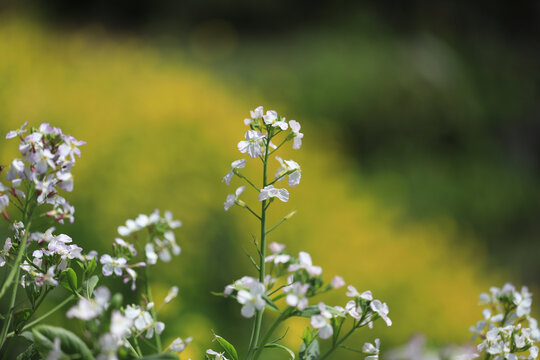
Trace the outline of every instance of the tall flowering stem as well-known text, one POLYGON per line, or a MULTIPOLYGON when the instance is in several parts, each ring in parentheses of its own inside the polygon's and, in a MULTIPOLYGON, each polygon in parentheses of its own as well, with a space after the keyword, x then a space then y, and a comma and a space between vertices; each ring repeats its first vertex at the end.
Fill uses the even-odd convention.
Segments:
MULTIPOLYGON (((299 185, 301 177, 301 167, 297 162, 274 156, 279 166, 272 179, 270 175, 271 157, 287 143, 292 141, 292 148, 296 150, 301 147, 303 135, 300 131, 300 125, 295 119, 288 122, 271 109, 264 114, 262 106, 251 111, 251 117, 243 122, 249 127, 243 140, 238 143, 238 150, 251 158, 262 162, 262 180, 260 189, 240 171, 247 165, 247 159, 234 160, 231 164, 231 169, 221 180, 229 186, 234 176, 246 184, 238 187, 233 194, 228 195, 224 204, 225 212, 236 205, 245 209, 260 221, 260 238, 256 245, 259 260, 249 257, 258 273, 257 277, 245 276, 226 287, 222 295, 234 297, 242 306, 241 313, 246 318, 254 318, 251 336, 245 360, 257 360, 264 350, 271 349, 288 352, 290 358, 295 358, 294 352, 280 342, 284 335, 275 339, 271 339, 282 323, 293 317, 311 318, 311 327, 307 328, 302 337, 303 342, 298 353, 300 360, 316 360, 328 357, 347 340, 350 335, 359 328, 372 325, 375 320, 382 318, 390 327, 391 321, 388 317, 388 308, 386 304, 373 299, 370 290, 361 294, 350 285, 347 295, 352 298, 345 306, 329 306, 321 302, 309 305, 309 299, 318 295, 346 285, 341 277, 335 276, 329 284, 322 279, 322 267, 313 265, 311 257, 307 252, 301 251, 297 257, 285 252, 285 245, 273 242, 268 244, 268 234, 276 229, 297 212, 293 211, 271 226, 267 226, 269 206, 277 199, 284 203, 289 201, 289 189, 274 187, 284 179, 291 188, 299 185), (246 188, 253 188, 257 193, 261 211, 257 213, 244 201, 240 199, 246 188), (266 307, 280 314, 262 335, 263 317, 266 307), (330 349, 320 358, 318 338, 323 340, 332 339, 332 344, 330 349), (346 334, 340 337, 342 326, 347 319, 353 319, 353 328, 346 334), (268 256, 267 249, 271 252, 268 256)), ((240 359, 234 346, 217 334, 216 340, 225 352, 221 353, 209 348, 206 353, 208 359, 215 360, 231 359, 236 360, 240 359)), ((370 347, 370 355, 375 356, 370 347)))
MULTIPOLYGON (((261 226, 259 251, 260 255, 259 270, 259 282, 263 284, 266 274, 265 267, 266 249, 266 240, 267 236, 266 225, 267 202, 271 200, 263 200, 261 204, 261 211, 260 222, 261 226)), ((259 339, 263 316, 264 308, 260 310, 258 310, 254 324, 253 331, 249 347, 248 355, 248 359, 251 359, 256 349, 259 339)), ((272 131, 270 130, 267 137, 263 162, 263 171, 262 188, 264 189, 267 185, 268 157, 272 131)))

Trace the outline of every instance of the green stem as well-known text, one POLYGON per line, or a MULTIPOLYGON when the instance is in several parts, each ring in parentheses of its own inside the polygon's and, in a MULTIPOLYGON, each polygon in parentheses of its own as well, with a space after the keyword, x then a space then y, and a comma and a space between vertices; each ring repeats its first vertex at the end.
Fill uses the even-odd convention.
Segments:
MULTIPOLYGON (((149 278, 148 269, 148 267, 144 267, 145 277, 145 284, 146 294, 148 302, 153 302, 152 297, 149 278)), ((158 352, 161 353, 162 348, 160 334, 158 334, 156 330, 154 333, 155 337, 156 345, 158 352)), ((158 322, 157 321, 157 317, 156 312, 154 307, 153 306, 150 310, 154 323, 158 322)))
POLYGON ((255 360, 259 357, 261 353, 264 348, 264 346, 269 340, 272 335, 282 322, 288 318, 290 313, 290 308, 289 308, 280 315, 274 322, 261 340, 260 345, 257 349, 254 355, 255 360))
POLYGON ((30 227, 31 223, 29 222, 25 227, 25 233, 22 240, 19 244, 19 247, 15 261, 15 262, 2 287, 0 291, 0 300, 4 296, 7 290, 10 286, 16 274, 17 274, 17 281, 18 279, 18 274, 19 266, 22 260, 25 250, 27 241, 30 231, 30 227))
MULTIPOLYGON (((6 315, 6 319, 4 322, 0 335, 0 349, 3 347, 7 337, 8 328, 9 328, 12 318, 12 314, 14 310, 14 306, 16 298, 18 287, 19 286, 15 285, 10 299, 10 303, 8 311, 6 315)), ((16 275, 17 279, 19 276, 20 270, 21 269, 17 268, 16 275)))
POLYGON ((138 335, 134 335, 136 336, 133 336, 134 344, 135 344, 135 348, 138 354, 138 357, 141 358, 142 358, 142 354, 137 338, 138 335))
MULTIPOLYGON (((60 309, 64 306, 71 301, 75 299, 75 295, 71 295, 63 301, 52 309, 38 318, 25 325, 20 331, 21 332, 25 331, 26 330, 36 324, 42 321, 60 309)), ((13 336, 17 334, 15 332, 11 332, 7 334, 8 339, 9 338, 13 336)))
POLYGON ((256 186, 246 177, 239 172, 237 171, 233 172, 239 177, 243 179, 250 185, 258 192, 260 192, 260 189, 256 186))
MULTIPOLYGON (((265 272, 266 242, 266 212, 267 208, 266 206, 267 200, 263 200, 261 206, 261 215, 260 219, 261 225, 261 236, 259 254, 260 254, 259 281, 264 284, 265 272)), ((262 322, 263 313, 264 309, 257 312, 248 352, 247 359, 252 359, 255 351, 259 342, 259 339, 262 322)), ((269 145, 271 138, 271 134, 269 130, 267 141, 265 148, 265 153, 263 163, 263 176, 262 189, 267 185, 267 170, 269 151, 269 145)))

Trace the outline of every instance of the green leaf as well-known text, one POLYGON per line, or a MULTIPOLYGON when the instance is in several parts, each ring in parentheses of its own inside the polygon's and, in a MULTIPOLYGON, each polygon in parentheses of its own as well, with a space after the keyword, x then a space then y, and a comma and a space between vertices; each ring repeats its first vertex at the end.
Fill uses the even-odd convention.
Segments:
POLYGON ((18 329, 20 324, 25 322, 29 319, 32 314, 32 309, 26 308, 27 309, 22 309, 17 311, 14 315, 14 325, 15 329, 18 329))
POLYGON ((17 356, 16 360, 40 360, 43 358, 42 357, 39 352, 36 348, 34 344, 31 344, 25 351, 17 356))
POLYGON ((92 258, 88 263, 86 267, 86 271, 87 275, 91 275, 95 270, 97 266, 97 263, 96 258, 92 258))
POLYGON ((283 345, 275 343, 268 343, 270 344, 265 344, 264 347, 271 348, 278 348, 283 350, 289 353, 290 359, 293 360, 295 359, 295 355, 293 351, 283 345))
POLYGON ((303 342, 300 348, 299 355, 299 359, 302 360, 318 360, 320 355, 319 343, 315 338, 308 346, 303 342))
POLYGON ((62 352, 68 355, 78 355, 78 358, 84 360, 94 360, 92 353, 86 345, 78 336, 71 332, 62 328, 45 325, 38 325, 32 329, 32 332, 37 350, 45 358, 53 348, 54 341, 57 337, 60 341, 62 352))
POLYGON ((20 336, 31 342, 34 342, 34 337, 30 330, 29 332, 28 330, 19 334, 19 336, 20 336))
POLYGON ((99 277, 96 275, 91 276, 86 283, 86 287, 88 292, 88 295, 91 295, 93 292, 99 281, 99 277))
POLYGON ((166 353, 151 355, 145 356, 140 360, 178 360, 178 355, 174 353, 170 352, 166 353))
POLYGON ((60 282, 62 286, 68 290, 73 291, 71 292, 76 293, 78 288, 77 283, 77 276, 75 272, 72 268, 67 268, 67 269, 63 271, 60 278, 60 282))
POLYGON ((221 346, 227 353, 231 358, 231 360, 239 360, 238 355, 236 350, 232 344, 231 344, 221 336, 214 334, 215 338, 221 346))

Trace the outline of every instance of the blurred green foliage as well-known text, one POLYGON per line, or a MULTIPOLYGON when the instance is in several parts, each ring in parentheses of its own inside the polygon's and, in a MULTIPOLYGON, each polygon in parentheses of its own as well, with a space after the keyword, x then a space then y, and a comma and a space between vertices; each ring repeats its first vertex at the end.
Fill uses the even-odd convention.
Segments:
MULTIPOLYGON (((271 91, 258 90, 254 93, 251 86, 223 79, 223 72, 207 63, 197 64, 189 53, 167 48, 155 48, 131 36, 109 38, 98 30, 89 29, 68 34, 41 27, 16 15, 4 14, 0 21, 0 134, 26 121, 34 125, 47 121, 86 141, 81 161, 77 163, 75 190, 71 197, 77 210, 75 224, 59 227, 87 250, 109 251, 118 225, 140 213, 149 213, 156 207, 170 210, 185 223, 177 235, 183 254, 169 265, 160 265, 153 269, 155 299, 163 298, 171 284, 180 286, 180 298, 163 312, 167 326, 164 337, 195 336, 189 355, 199 359, 201 350, 210 345, 211 329, 224 335, 242 350, 252 325, 241 317, 238 304, 209 294, 252 270, 243 250, 252 251, 250 233, 256 231, 255 224, 238 208, 224 214, 222 207, 226 194, 234 190, 219 182, 233 160, 240 158, 235 146, 246 130, 241 120, 259 103, 299 121, 306 136, 302 151, 286 153, 303 165, 302 185, 292 190, 290 203, 275 206, 272 223, 294 208, 300 212, 271 236, 271 240, 287 243, 291 251, 311 251, 315 263, 323 266, 327 279, 338 273, 360 290, 371 288, 376 297, 388 302, 394 326, 386 329, 378 323, 374 331, 361 333, 354 339, 359 343, 381 335, 385 347, 401 344, 414 332, 425 332, 434 343, 462 342, 470 338, 467 329, 479 316, 476 300, 478 293, 502 281, 500 272, 486 264, 487 250, 444 213, 420 221, 408 216, 402 204, 414 199, 457 211, 466 197, 480 188, 487 192, 485 177, 494 173, 500 181, 512 183, 515 179, 499 168, 493 173, 490 163, 482 168, 456 157, 463 173, 457 174, 451 164, 443 165, 421 156, 414 167, 393 167, 397 161, 383 155, 371 157, 367 173, 360 172, 348 148, 346 135, 357 122, 369 135, 377 132, 377 118, 336 122, 349 116, 344 109, 357 108, 364 114, 393 114, 395 130, 402 129, 404 143, 414 143, 403 124, 417 119, 417 127, 437 130, 425 117, 413 117, 414 104, 392 110, 394 100, 405 106, 410 103, 386 90, 392 81, 428 83, 448 89, 448 109, 453 101, 469 106, 454 111, 482 111, 467 95, 468 85, 453 76, 432 80, 429 75, 402 73, 396 58, 409 56, 387 39, 367 41, 340 64, 331 55, 350 51, 350 47, 333 41, 304 43, 304 48, 291 45, 286 53, 273 51, 263 62, 245 60, 271 91), (448 174, 472 188, 440 195, 439 200, 427 198, 448 185, 448 174), (286 56, 294 70, 282 74, 271 70, 272 56, 286 56), (313 50, 322 63, 309 65, 304 56, 313 50), (314 91, 320 85, 319 78, 329 79, 322 92, 314 91), (384 79, 385 63, 392 71, 384 79), (347 83, 331 80, 350 77, 347 83)), ((15 141, 0 141, 0 162, 7 163, 17 155, 15 141)), ((304 322, 294 322, 286 340, 296 349, 304 322)), ((424 95, 439 98, 422 85, 410 99, 421 102, 424 95)), ((420 46, 443 46, 428 36, 420 46)), ((508 207, 508 201, 500 197, 491 201, 501 208, 508 207)), ((408 153, 406 145, 395 150, 396 160, 408 153)), ((68 327, 74 326, 60 315, 54 321, 68 327)), ((330 299, 344 303, 344 290, 330 299)), ((356 131, 358 144, 370 136, 356 131)), ((258 58, 263 49, 254 48, 252 56, 258 58)), ((119 291, 124 291, 119 281, 111 283, 119 291)), ((449 60, 450 66, 460 70, 455 60, 449 60)), ((256 202, 253 193, 245 200, 256 202)), ((505 281, 514 275, 506 272, 505 281)))

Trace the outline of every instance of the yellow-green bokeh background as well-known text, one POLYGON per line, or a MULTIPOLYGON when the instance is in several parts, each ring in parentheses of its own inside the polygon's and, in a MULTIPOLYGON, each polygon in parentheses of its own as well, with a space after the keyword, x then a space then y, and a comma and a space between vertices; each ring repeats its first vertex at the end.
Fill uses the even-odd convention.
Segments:
MULTIPOLYGON (((272 208, 271 223, 295 208, 299 213, 271 235, 271 240, 285 243, 292 252, 309 250, 316 264, 322 265, 327 279, 338 273, 360 290, 371 289, 377 298, 387 301, 394 324, 390 329, 378 322, 373 331, 362 331, 351 342, 357 346, 380 335, 386 347, 404 343, 413 333, 424 332, 433 344, 465 342, 469 339, 468 327, 481 315, 476 303, 478 293, 504 280, 501 271, 486 268, 484 249, 460 230, 450 218, 424 220, 402 219, 400 206, 381 205, 343 150, 331 124, 324 126, 296 111, 292 104, 271 104, 251 89, 228 84, 211 71, 187 60, 180 50, 160 51, 133 37, 110 37, 92 29, 70 33, 59 33, 15 16, 4 15, 0 23, 0 132, 4 133, 26 121, 33 125, 48 122, 87 142, 75 170, 75 191, 67 197, 76 207, 76 223, 58 229, 74 236, 74 241, 88 250, 109 251, 118 225, 140 213, 149 213, 155 208, 171 210, 185 224, 177 233, 183 253, 170 264, 152 268, 153 286, 157 298, 163 297, 171 284, 180 286, 180 297, 163 312, 166 339, 190 335, 196 338, 187 355, 197 360, 210 342, 213 330, 244 349, 252 322, 241 318, 239 304, 209 295, 243 274, 254 274, 243 249, 251 250, 250 233, 256 233, 256 224, 247 213, 235 208, 225 214, 222 206, 225 196, 238 185, 237 178, 229 189, 219 180, 229 169, 230 162, 240 157, 235 147, 246 129, 242 121, 254 107, 261 104, 301 123, 305 138, 301 151, 285 151, 284 157, 295 158, 302 166, 302 184, 291 190, 291 201, 272 208)), ((2 139, 0 143, 0 161, 6 165, 16 155, 16 142, 2 139)), ((302 323, 293 323, 285 340, 297 349, 302 323)), ((345 290, 341 288, 331 300, 343 304, 345 290)), ((53 320, 74 329, 79 328, 60 316, 53 320)), ((247 172, 256 174, 257 161, 250 161, 247 172)), ((339 353, 338 359, 355 358, 355 354, 339 353)), ((246 200, 255 204, 254 194, 248 194, 246 200)), ((504 274, 504 279, 511 279, 512 274, 504 274)))

